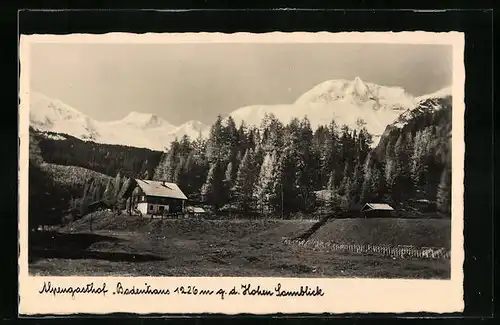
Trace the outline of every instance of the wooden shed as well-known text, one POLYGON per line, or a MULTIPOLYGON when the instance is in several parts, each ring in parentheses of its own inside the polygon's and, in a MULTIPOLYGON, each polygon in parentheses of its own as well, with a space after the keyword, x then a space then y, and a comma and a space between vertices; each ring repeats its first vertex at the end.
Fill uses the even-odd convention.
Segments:
POLYGON ((206 210, 200 207, 191 206, 187 206, 189 207, 186 207, 186 212, 189 214, 196 216, 200 216, 206 214, 206 210))
POLYGON ((361 212, 362 216, 369 218, 393 217, 395 216, 395 209, 388 204, 384 203, 367 203, 362 207, 361 212))

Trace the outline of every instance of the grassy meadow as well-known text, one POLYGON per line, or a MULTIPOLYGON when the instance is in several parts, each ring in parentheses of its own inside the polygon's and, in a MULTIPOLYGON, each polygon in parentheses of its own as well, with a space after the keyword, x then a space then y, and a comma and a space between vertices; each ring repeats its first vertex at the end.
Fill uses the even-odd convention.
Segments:
MULTIPOLYGON (((91 276, 214 276, 305 277, 360 277, 383 278, 450 278, 450 262, 446 259, 397 258, 345 252, 335 252, 285 243, 284 238, 292 238, 306 232, 317 220, 280 220, 276 219, 258 220, 237 219, 231 220, 208 220, 200 218, 182 219, 152 219, 125 215, 117 216, 109 212, 96 212, 72 223, 54 232, 35 232, 30 235, 30 273, 36 275, 68 276, 72 275, 91 276)), ((450 222, 446 220, 364 219, 339 219, 329 221, 310 237, 316 241, 327 241, 348 244, 365 244, 439 247, 449 249, 450 222)))

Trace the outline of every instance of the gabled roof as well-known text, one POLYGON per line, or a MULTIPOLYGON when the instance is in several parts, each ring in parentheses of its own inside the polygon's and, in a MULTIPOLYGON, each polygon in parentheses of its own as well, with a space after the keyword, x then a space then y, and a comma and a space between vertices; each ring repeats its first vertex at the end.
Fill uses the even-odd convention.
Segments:
POLYGON ((394 210, 390 205, 383 203, 366 203, 363 207, 361 211, 379 210, 388 211, 394 211, 394 210))
POLYGON ((178 184, 158 181, 136 179, 137 184, 145 194, 145 195, 163 197, 173 198, 177 199, 186 200, 188 199, 178 186, 178 184))

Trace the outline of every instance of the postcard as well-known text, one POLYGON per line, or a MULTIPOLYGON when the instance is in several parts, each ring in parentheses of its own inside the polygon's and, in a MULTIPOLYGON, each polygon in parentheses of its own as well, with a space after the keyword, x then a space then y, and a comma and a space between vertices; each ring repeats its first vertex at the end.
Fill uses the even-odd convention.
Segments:
POLYGON ((125 313, 140 314, 246 314, 460 312, 464 307, 463 297, 464 89, 464 33, 399 32, 275 33, 203 33, 22 35, 20 41, 19 174, 19 313, 23 315, 53 315, 125 313))

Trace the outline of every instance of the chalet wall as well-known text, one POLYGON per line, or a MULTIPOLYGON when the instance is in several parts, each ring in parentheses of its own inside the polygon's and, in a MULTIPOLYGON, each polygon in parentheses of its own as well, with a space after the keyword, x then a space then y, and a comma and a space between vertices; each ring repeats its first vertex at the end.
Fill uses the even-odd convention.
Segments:
POLYGON ((138 203, 137 208, 144 216, 154 214, 158 214, 162 206, 166 214, 170 212, 169 207, 168 205, 152 204, 145 202, 140 202, 142 203, 138 203))

